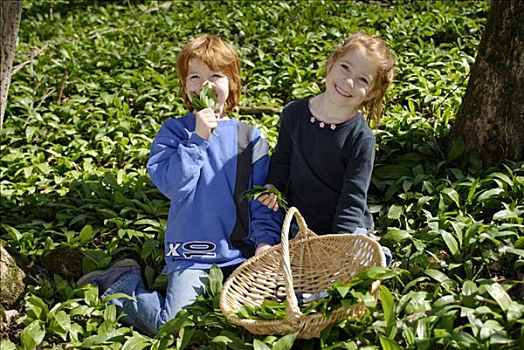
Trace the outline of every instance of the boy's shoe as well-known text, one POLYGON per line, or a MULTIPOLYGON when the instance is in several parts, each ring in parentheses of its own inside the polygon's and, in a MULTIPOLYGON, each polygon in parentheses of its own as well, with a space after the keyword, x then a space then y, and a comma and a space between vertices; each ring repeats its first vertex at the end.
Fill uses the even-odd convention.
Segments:
POLYGON ((99 285, 100 294, 106 290, 124 274, 130 272, 135 272, 139 274, 141 270, 140 265, 135 260, 131 259, 125 259, 115 263, 110 267, 106 269, 102 270, 93 271, 86 274, 77 281, 77 286, 81 286, 89 283, 99 285))

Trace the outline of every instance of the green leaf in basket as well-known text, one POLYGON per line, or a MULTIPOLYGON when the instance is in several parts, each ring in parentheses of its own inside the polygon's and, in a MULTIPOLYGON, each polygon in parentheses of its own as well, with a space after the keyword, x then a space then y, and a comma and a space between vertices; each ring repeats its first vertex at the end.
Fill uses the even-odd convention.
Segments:
POLYGON ((386 280, 398 276, 399 272, 383 267, 377 266, 373 266, 367 268, 356 274, 348 282, 336 281, 327 291, 327 297, 313 301, 304 305, 302 311, 303 314, 321 313, 325 316, 329 316, 334 311, 340 307, 343 307, 347 309, 351 307, 361 300, 365 302, 368 307, 374 304, 374 299, 369 292, 370 287, 373 282, 377 280, 386 280), (372 303, 367 301, 373 301, 372 303))
MULTIPOLYGON (((348 309, 362 300, 368 308, 373 308, 376 303, 375 299, 370 292, 370 287, 373 282, 377 280, 383 280, 398 276, 399 272, 383 267, 373 266, 367 268, 356 274, 348 282, 336 281, 329 289, 322 291, 312 292, 296 291, 297 297, 301 311, 305 315, 320 313, 328 318, 333 312, 341 307, 348 309), (303 300, 311 300, 311 295, 319 295, 319 297, 307 302, 300 304, 300 300, 299 295, 305 296, 303 300)), ((242 306, 236 314, 239 318, 258 320, 277 320, 285 318, 287 305, 287 301, 265 300, 259 307, 251 307, 247 305, 242 306)), ((387 289, 381 289, 381 297, 385 310, 387 309, 386 321, 392 328, 394 319, 392 306, 394 306, 391 294, 387 289)))
POLYGON ((236 316, 240 318, 247 319, 252 319, 254 314, 254 312, 253 308, 247 305, 242 305, 238 312, 237 310, 236 316))
POLYGON ((342 299, 341 301, 341 305, 346 309, 348 309, 354 305, 355 304, 355 300, 353 299, 342 299))
POLYGON ((332 312, 340 306, 340 302, 335 298, 329 296, 309 303, 300 311, 305 315, 307 315, 315 313, 319 313, 325 316, 329 316, 332 312))
POLYGON ((333 285, 333 286, 342 298, 343 298, 348 294, 351 289, 352 288, 338 281, 333 285))
POLYGON ((287 302, 284 301, 264 300, 260 306, 256 307, 251 307, 247 305, 243 305, 240 309, 236 314, 238 317, 246 319, 263 320, 275 320, 284 319, 286 311, 287 306, 287 302))

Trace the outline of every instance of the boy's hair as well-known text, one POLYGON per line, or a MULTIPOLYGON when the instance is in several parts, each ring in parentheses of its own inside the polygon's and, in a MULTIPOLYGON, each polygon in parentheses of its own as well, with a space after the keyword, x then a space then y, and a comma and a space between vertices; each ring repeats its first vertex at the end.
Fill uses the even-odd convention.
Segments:
POLYGON ((188 73, 189 60, 193 58, 199 59, 209 67, 213 71, 221 72, 227 76, 229 81, 229 94, 225 108, 226 112, 231 112, 239 101, 241 85, 240 64, 240 60, 234 48, 228 43, 214 35, 203 35, 189 42, 182 50, 178 56, 177 63, 178 78, 183 95, 185 104, 188 109, 192 107, 190 100, 185 92, 186 88, 186 80, 188 73))
POLYGON ((376 78, 372 87, 368 93, 376 93, 375 97, 362 103, 361 107, 365 109, 368 121, 373 121, 377 128, 379 124, 382 110, 382 101, 388 88, 392 82, 394 75, 395 58, 391 50, 386 45, 384 41, 378 36, 368 35, 358 31, 357 33, 350 35, 343 45, 333 52, 329 57, 327 61, 327 74, 331 70, 335 62, 341 57, 351 50, 361 46, 366 52, 369 58, 373 59, 378 69, 376 78))

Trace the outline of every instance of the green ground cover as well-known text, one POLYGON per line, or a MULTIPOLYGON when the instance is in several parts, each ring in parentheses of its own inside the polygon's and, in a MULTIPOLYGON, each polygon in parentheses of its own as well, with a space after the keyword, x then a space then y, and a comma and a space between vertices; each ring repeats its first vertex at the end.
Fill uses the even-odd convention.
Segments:
MULTIPOLYGON (((76 2, 34 0, 25 2, 20 37, 1 142, 1 239, 11 251, 25 257, 34 269, 18 323, 3 331, 1 349, 67 348, 124 349, 204 348, 217 349, 288 349, 294 343, 296 349, 516 349, 524 341, 523 264, 524 164, 507 162, 496 168, 487 168, 474 156, 460 167, 455 161, 463 151, 460 145, 447 152, 449 131, 466 86, 468 76, 485 23, 488 4, 482 1, 374 1, 360 2, 330 1, 268 1, 76 2), (378 150, 369 198, 380 240, 393 251, 398 278, 385 281, 379 302, 369 302, 370 313, 357 322, 344 321, 325 331, 319 341, 294 341, 294 337, 255 336, 227 324, 217 309, 218 284, 152 339, 120 324, 114 307, 105 307, 95 287, 77 288, 73 281, 82 273, 108 266, 118 258, 135 257, 143 266, 147 287, 162 290, 166 281, 160 273, 163 263, 163 236, 169 203, 149 181, 145 168, 151 142, 163 120, 185 114, 176 78, 175 57, 188 38, 203 33, 217 33, 236 45, 242 58, 243 80, 242 107, 268 106, 277 107, 322 90, 323 65, 329 52, 352 31, 379 32, 397 54, 398 68, 380 129, 376 130, 378 150)), ((235 112, 235 116, 258 126, 274 147, 278 130, 278 113, 248 115, 235 112)))

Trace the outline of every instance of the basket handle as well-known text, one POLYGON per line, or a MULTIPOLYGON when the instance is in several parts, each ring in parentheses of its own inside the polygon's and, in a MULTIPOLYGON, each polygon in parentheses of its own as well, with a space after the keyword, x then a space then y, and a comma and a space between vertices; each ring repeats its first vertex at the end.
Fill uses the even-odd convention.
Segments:
POLYGON ((291 221, 293 217, 295 217, 298 225, 299 226, 299 230, 297 234, 294 238, 294 240, 300 240, 312 237, 316 237, 316 234, 309 230, 305 221, 302 215, 296 207, 292 207, 287 211, 286 218, 290 216, 289 226, 283 225, 282 235, 286 234, 289 238, 289 233, 291 221))
POLYGON ((307 226, 304 219, 296 207, 290 207, 287 212, 282 228, 281 234, 282 252, 283 254, 282 263, 286 293, 286 299, 288 303, 286 314, 286 319, 291 322, 298 319, 302 314, 298 305, 298 301, 294 290, 292 273, 290 260, 289 243, 289 232, 291 221, 295 216, 300 229, 297 239, 303 231, 304 237, 299 238, 302 239, 307 238, 307 236, 316 236, 314 233, 308 234, 307 226))

